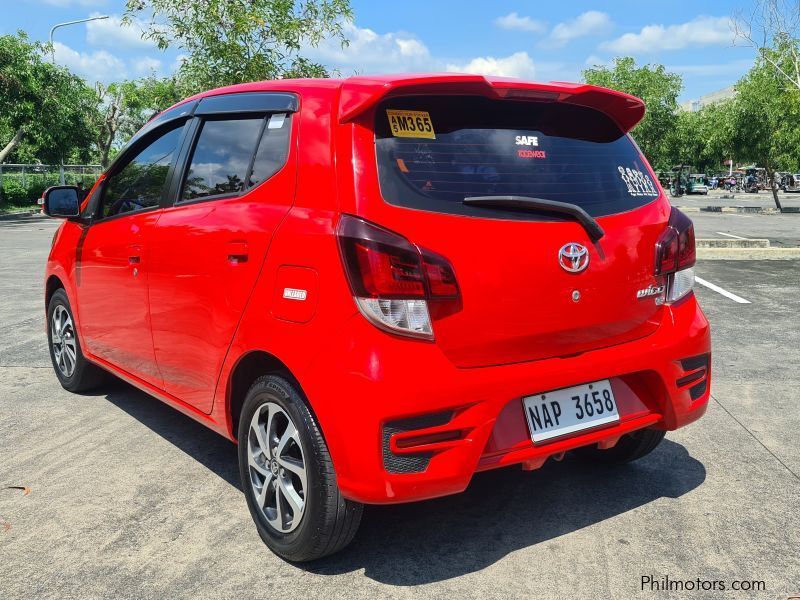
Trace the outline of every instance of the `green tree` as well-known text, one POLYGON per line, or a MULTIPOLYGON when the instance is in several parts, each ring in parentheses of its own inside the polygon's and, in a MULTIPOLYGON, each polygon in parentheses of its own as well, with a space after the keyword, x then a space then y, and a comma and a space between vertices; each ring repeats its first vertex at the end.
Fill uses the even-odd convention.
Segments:
POLYGON ((656 169, 664 169, 670 166, 670 155, 668 140, 676 125, 678 108, 677 98, 682 88, 682 80, 679 75, 667 72, 663 65, 645 65, 638 67, 632 57, 621 57, 614 59, 613 67, 597 66, 583 71, 583 78, 588 83, 617 90, 639 97, 645 102, 647 111, 643 121, 634 129, 634 137, 645 155, 656 169))
POLYGON ((0 163, 16 151, 23 159, 55 163, 68 160, 88 160, 91 149, 91 119, 94 108, 93 93, 82 79, 70 73, 67 69, 50 64, 44 57, 45 46, 29 41, 24 32, 0 36, 0 134, 5 134, 0 143, 0 163))
POLYGON ((178 78, 186 94, 214 87, 250 81, 291 77, 318 77, 327 75, 326 68, 302 55, 303 48, 316 45, 324 38, 332 37, 346 44, 342 27, 343 22, 352 18, 349 0, 204 0, 126 0, 126 19, 150 15, 145 37, 153 39, 161 49, 176 46, 187 54, 178 71, 178 78))
POLYGON ((95 87, 96 100, 98 109, 95 113, 94 120, 95 143, 102 166, 107 167, 114 151, 131 137, 154 115, 179 101, 182 95, 174 78, 165 78, 150 77, 137 80, 107 84, 97 83, 95 87))
POLYGON ((797 42, 800 37, 800 0, 754 0, 751 7, 746 11, 737 11, 732 20, 734 44, 748 46, 755 49, 760 59, 764 62, 768 69, 772 69, 784 85, 800 90, 800 49, 797 42))
MULTIPOLYGON (((800 110, 800 92, 774 68, 773 62, 781 59, 774 54, 772 62, 760 57, 751 69, 736 85, 737 95, 733 101, 732 122, 732 141, 739 159, 761 165, 766 169, 768 181, 773 182, 773 172, 797 163, 797 156, 800 143, 800 130, 797 119, 800 110)), ((774 182, 772 188, 774 201, 778 209, 782 209, 774 182)))
POLYGON ((666 154, 673 165, 681 164, 690 165, 702 172, 720 169, 724 160, 732 157, 733 150, 732 139, 732 112, 733 104, 729 101, 706 106, 695 112, 677 112, 675 126, 668 136, 666 142, 666 154))

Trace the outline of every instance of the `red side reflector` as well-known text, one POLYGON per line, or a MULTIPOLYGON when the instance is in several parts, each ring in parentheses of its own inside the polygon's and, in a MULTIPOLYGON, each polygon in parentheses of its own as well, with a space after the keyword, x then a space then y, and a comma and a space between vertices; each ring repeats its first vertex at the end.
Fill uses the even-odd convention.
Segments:
POLYGON ((403 448, 409 448, 419 446, 432 444, 461 439, 462 435, 462 430, 448 431, 438 432, 411 437, 399 438, 395 438, 395 445, 398 449, 403 448))

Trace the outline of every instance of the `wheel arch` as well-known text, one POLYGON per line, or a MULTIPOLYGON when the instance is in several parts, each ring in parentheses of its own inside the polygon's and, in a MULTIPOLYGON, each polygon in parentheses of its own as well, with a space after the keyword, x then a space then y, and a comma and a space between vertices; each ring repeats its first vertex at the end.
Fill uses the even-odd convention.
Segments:
POLYGON ((241 357, 232 370, 229 378, 226 411, 232 439, 237 439, 240 414, 247 393, 254 381, 264 375, 273 374, 285 377, 293 384, 321 427, 312 406, 299 382, 287 365, 276 356, 264 350, 252 350, 241 357))
POLYGON ((66 293, 65 285, 57 275, 51 274, 47 279, 45 287, 45 311, 49 306, 50 300, 55 292, 59 289, 64 289, 66 293))

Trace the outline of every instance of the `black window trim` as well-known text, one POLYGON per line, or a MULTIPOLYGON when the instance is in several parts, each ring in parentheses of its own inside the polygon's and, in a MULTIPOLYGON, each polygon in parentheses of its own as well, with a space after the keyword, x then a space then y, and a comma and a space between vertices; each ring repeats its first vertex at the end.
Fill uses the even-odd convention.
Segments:
POLYGON ((203 97, 200 101, 193 114, 200 116, 215 115, 233 115, 258 113, 262 114, 275 113, 293 113, 298 111, 298 98, 296 94, 285 92, 239 92, 203 97))
POLYGON ((97 225, 125 217, 137 215, 158 209, 162 209, 170 191, 172 179, 182 150, 185 145, 190 133, 192 119, 184 112, 174 118, 162 119, 157 126, 150 127, 146 126, 147 130, 141 130, 124 148, 118 155, 106 171, 105 178, 90 200, 90 205, 87 212, 90 225, 97 225), (173 155, 159 202, 154 205, 105 217, 101 213, 105 197, 106 187, 109 179, 118 173, 147 146, 170 131, 179 127, 184 127, 177 145, 178 151, 173 155))
POLYGON ((127 164, 131 155, 135 156, 140 150, 172 126, 179 121, 188 121, 194 113, 199 103, 197 100, 176 107, 158 115, 141 128, 121 150, 106 170, 106 173, 109 177, 117 172, 127 164))

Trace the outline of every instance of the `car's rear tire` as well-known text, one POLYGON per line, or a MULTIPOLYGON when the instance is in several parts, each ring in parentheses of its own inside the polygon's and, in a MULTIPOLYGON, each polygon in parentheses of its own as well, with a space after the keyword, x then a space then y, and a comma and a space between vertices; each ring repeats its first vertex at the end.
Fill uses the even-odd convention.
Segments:
POLYGON ((97 387, 106 381, 107 373, 99 367, 91 363, 84 357, 77 334, 76 321, 71 309, 66 293, 63 289, 58 289, 53 294, 48 305, 47 314, 47 324, 48 344, 53 367, 60 384, 67 390, 73 392, 85 392, 97 387))
POLYGON ((297 562, 309 561, 338 552, 351 542, 360 523, 364 505, 345 499, 339 490, 333 465, 326 444, 315 418, 296 387, 285 378, 277 375, 265 375, 256 380, 249 390, 243 404, 238 430, 238 451, 241 482, 250 512, 262 539, 272 551, 287 560, 297 562))
POLYGON ((603 450, 599 449, 596 445, 580 448, 575 451, 576 455, 586 460, 606 464, 624 464, 641 458, 652 452, 664 439, 665 431, 652 429, 642 429, 622 436, 614 447, 603 450))

